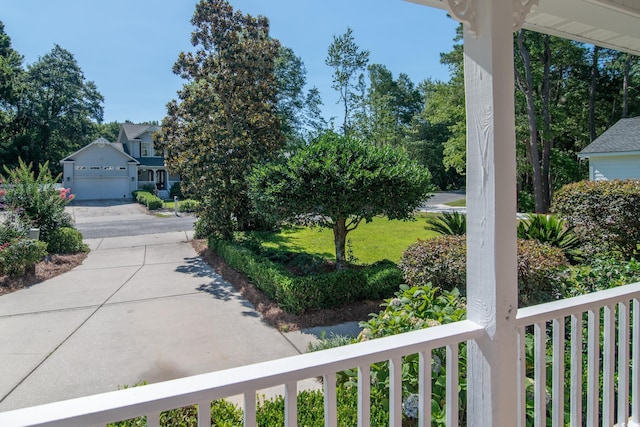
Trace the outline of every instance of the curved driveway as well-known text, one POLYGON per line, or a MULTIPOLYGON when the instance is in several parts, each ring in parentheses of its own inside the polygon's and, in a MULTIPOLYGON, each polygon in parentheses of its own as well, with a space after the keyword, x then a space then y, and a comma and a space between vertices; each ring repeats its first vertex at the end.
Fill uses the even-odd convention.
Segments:
POLYGON ((120 203, 116 205, 94 206, 74 205, 72 210, 79 229, 91 229, 91 224, 112 222, 145 221, 161 225, 151 234, 86 239, 92 250, 82 265, 67 273, 27 289, 0 297, 0 402, 0 411, 115 390, 120 386, 135 384, 142 381, 155 382, 298 354, 314 336, 298 332, 283 334, 263 323, 254 308, 197 256, 190 243, 192 230, 166 232, 168 223, 147 214, 138 205, 120 203))

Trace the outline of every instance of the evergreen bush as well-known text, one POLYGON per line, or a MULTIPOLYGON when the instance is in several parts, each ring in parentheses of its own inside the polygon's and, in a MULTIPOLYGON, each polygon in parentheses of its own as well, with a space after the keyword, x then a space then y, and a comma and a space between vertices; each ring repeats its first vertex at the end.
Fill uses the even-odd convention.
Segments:
POLYGON ((637 250, 640 239, 640 180, 615 180, 613 181, 583 181, 566 185, 556 192, 553 199, 552 210, 574 227, 577 234, 581 241, 587 242, 593 252, 604 252, 612 250, 618 252, 626 259, 631 258, 637 250))
POLYGON ((83 243, 83 235, 77 230, 70 227, 62 227, 55 230, 50 234, 47 246, 47 250, 49 253, 62 254, 73 254, 81 252, 88 252, 89 249, 87 245, 83 243))
POLYGON ((28 239, 20 239, 7 242, 0 246, 0 274, 13 276, 20 275, 30 272, 34 272, 36 263, 43 259, 47 253, 46 249, 47 245, 45 242, 28 239))
POLYGON ((255 285, 270 298, 278 302, 281 308, 291 313, 301 313, 313 308, 335 308, 350 302, 366 299, 375 299, 389 297, 397 290, 402 281, 402 274, 393 262, 387 260, 375 263, 364 268, 343 270, 305 276, 297 276, 286 270, 282 264, 275 262, 236 243, 210 238, 209 248, 217 252, 229 266, 246 274, 255 285))
MULTIPOLYGON (((442 236, 427 241, 421 240, 407 248, 398 266, 402 270, 406 283, 413 286, 423 286, 429 283, 444 290, 452 290, 456 287, 464 296, 466 292, 466 236, 442 236)), ((561 249, 532 240, 518 239, 518 269, 519 306, 526 306, 557 299, 563 295, 563 285, 567 270, 568 262, 561 249)))

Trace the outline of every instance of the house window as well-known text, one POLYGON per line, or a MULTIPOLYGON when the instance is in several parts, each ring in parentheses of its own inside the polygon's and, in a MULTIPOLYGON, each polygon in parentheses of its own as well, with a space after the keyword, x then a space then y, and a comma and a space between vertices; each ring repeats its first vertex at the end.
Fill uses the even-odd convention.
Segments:
POLYGON ((85 170, 88 168, 85 166, 76 166, 75 169, 78 170, 85 170))
POLYGON ((92 170, 101 170, 101 167, 99 166, 90 166, 89 169, 92 170))
POLYGON ((154 156, 154 152, 153 148, 152 143, 148 142, 142 142, 141 145, 141 157, 149 157, 154 156))
POLYGON ((122 170, 127 170, 127 167, 123 166, 119 166, 118 169, 119 170, 124 171, 122 170))
POLYGON ((105 166, 104 165, 103 170, 110 171, 114 169, 113 166, 105 166))

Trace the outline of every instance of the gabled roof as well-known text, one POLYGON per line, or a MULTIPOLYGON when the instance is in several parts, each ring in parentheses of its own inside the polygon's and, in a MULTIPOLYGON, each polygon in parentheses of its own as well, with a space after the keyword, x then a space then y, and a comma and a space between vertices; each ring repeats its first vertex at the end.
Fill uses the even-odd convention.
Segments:
POLYGON ((122 144, 108 142, 110 141, 102 137, 101 137, 96 140, 85 146, 68 156, 59 161, 61 163, 75 161, 74 157, 75 157, 80 153, 86 150, 91 149, 95 147, 111 149, 115 150, 123 156, 130 162, 140 163, 138 161, 123 151, 122 144))
POLYGON ((127 139, 129 140, 133 140, 139 137, 144 133, 149 132, 153 133, 159 131, 161 127, 154 125, 137 124, 129 123, 123 123, 121 125, 127 139))
POLYGON ((581 151, 578 155, 580 157, 588 157, 593 154, 620 153, 636 152, 640 151, 640 116, 633 118, 626 118, 620 120, 581 151))

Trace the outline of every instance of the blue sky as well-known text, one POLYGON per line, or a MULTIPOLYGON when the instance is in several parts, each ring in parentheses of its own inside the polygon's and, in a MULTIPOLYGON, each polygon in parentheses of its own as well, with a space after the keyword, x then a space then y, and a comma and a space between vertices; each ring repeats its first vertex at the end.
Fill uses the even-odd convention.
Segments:
MULTIPOLYGON (((0 17, 15 49, 25 57, 25 64, 31 64, 51 50, 56 43, 73 53, 88 80, 93 80, 104 97, 104 118, 105 122, 130 120, 135 121, 160 120, 165 116, 165 104, 174 98, 183 81, 172 73, 171 68, 180 52, 190 50, 191 19, 197 0, 112 0, 108 1, 86 0, 0 0, 0 17)), ((332 70, 324 63, 333 36, 342 34, 351 26, 358 46, 371 52, 370 63, 385 64, 396 76, 401 72, 407 73, 416 84, 427 78, 448 80, 448 69, 439 63, 439 53, 451 51, 456 25, 443 11, 398 0, 230 0, 234 8, 253 15, 262 14, 270 19, 272 35, 294 51, 306 64, 308 85, 319 88, 323 100, 325 117, 337 116, 336 124, 341 122, 340 108, 335 104, 339 96, 331 87, 332 70)))

